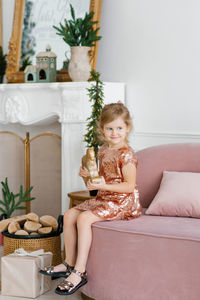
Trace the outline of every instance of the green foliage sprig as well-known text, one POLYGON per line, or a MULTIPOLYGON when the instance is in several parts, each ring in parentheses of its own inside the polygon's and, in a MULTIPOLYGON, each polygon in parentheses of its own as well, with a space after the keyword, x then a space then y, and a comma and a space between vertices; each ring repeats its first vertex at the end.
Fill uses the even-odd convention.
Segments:
POLYGON ((62 36, 64 41, 70 46, 85 46, 90 47, 94 46, 94 42, 101 39, 101 38, 102 37, 97 35, 100 28, 94 29, 93 25, 97 24, 99 22, 97 21, 92 21, 93 15, 94 17, 94 12, 87 13, 86 11, 84 18, 76 18, 74 9, 70 3, 70 8, 72 20, 68 20, 64 19, 64 25, 60 23, 60 28, 56 26, 52 27, 57 30, 56 34, 62 36))
POLYGON ((84 136, 84 140, 87 144, 87 147, 94 147, 95 153, 97 155, 98 148, 101 144, 101 143, 98 138, 99 137, 99 133, 97 131, 97 121, 98 123, 100 117, 101 111, 103 107, 104 98, 103 83, 100 79, 100 73, 93 70, 91 72, 91 77, 89 81, 94 81, 95 83, 91 85, 91 87, 87 89, 89 97, 89 101, 92 103, 91 108, 92 106, 92 111, 91 116, 87 118, 88 123, 86 126, 87 133, 84 136))
POLYGON ((4 54, 3 53, 3 49, 1 45, 0 47, 0 83, 4 82, 3 81, 3 77, 5 74, 7 66, 7 61, 6 56, 8 55, 4 54))
POLYGON ((25 70, 27 66, 32 65, 32 62, 29 56, 28 57, 24 57, 21 61, 21 68, 20 66, 19 71, 24 71, 25 70))
POLYGON ((23 186, 21 184, 19 193, 15 194, 12 191, 11 193, 8 185, 8 181, 6 177, 5 182, 2 181, 1 183, 3 187, 2 188, 2 194, 3 198, 4 199, 0 200, 0 205, 1 203, 2 207, 0 207, 0 211, 4 214, 6 214, 7 218, 11 217, 12 213, 16 210, 23 210, 27 207, 23 206, 22 207, 22 203, 29 201, 31 201, 35 199, 35 197, 29 198, 27 198, 27 197, 33 188, 32 185, 24 194, 23 190, 23 186), (18 198, 18 200, 15 199, 18 198))
POLYGON ((23 30, 21 46, 21 54, 20 71, 24 71, 27 65, 32 65, 32 61, 31 60, 35 53, 35 51, 34 49, 36 45, 36 40, 34 36, 32 35, 32 31, 36 25, 31 19, 32 17, 33 2, 28 0, 26 1, 25 2, 24 14, 23 23, 23 30))

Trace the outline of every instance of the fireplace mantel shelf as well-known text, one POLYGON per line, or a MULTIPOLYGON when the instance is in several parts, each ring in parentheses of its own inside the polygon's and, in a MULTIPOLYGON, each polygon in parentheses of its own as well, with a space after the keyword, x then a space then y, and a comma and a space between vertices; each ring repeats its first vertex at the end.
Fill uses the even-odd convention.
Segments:
POLYGON ((85 114, 88 110, 87 104, 88 100, 87 95, 87 89, 90 85, 89 83, 82 82, 78 83, 63 83, 31 84, 6 84, 0 85, 0 123, 4 124, 11 123, 18 123, 25 125, 49 124, 57 119, 60 123, 67 122, 83 121, 85 117, 85 114))
MULTIPOLYGON (((87 118, 91 112, 91 105, 88 99, 88 93, 87 89, 91 86, 92 82, 58 82, 53 83, 9 84, 0 84, 0 124, 13 124, 18 123, 24 126, 29 125, 33 126, 46 125, 53 123, 57 121, 61 123, 62 135, 62 211, 65 211, 68 206, 68 202, 66 200, 66 195, 75 189, 69 179, 71 177, 70 160, 70 154, 76 153, 77 145, 77 141, 73 143, 70 138, 72 128, 69 126, 76 125, 77 134, 81 130, 84 125, 87 118)), ((124 83, 104 82, 104 102, 105 104, 118 101, 117 100, 124 101, 124 97, 125 87, 124 83)), ((82 144, 82 138, 80 138, 79 145, 82 144)))

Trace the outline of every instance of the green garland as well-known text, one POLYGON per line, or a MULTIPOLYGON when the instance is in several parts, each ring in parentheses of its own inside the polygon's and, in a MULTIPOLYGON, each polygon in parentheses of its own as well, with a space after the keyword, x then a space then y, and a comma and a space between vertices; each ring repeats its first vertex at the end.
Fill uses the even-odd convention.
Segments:
POLYGON ((91 72, 91 77, 89 81, 94 81, 95 83, 91 85, 91 87, 87 89, 89 97, 89 102, 91 102, 92 111, 91 116, 87 118, 88 123, 86 127, 87 132, 84 136, 84 141, 85 143, 86 141, 88 149, 90 147, 94 147, 95 154, 97 155, 98 149, 101 144, 101 143, 98 138, 99 137, 99 133, 97 131, 97 123, 99 120, 101 111, 103 107, 104 98, 103 83, 100 79, 100 73, 93 70, 91 72))

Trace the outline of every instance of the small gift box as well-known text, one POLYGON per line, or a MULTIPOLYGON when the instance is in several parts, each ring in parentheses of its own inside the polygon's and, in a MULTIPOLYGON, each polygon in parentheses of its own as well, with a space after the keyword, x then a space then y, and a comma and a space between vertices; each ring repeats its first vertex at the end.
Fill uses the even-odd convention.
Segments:
POLYGON ((8 255, 1 258, 1 279, 2 295, 35 298, 49 290, 51 286, 51 279, 49 276, 45 276, 39 273, 39 270, 51 265, 52 259, 52 252, 47 252, 45 253, 43 249, 31 252, 23 249, 18 249, 12 254, 8 255))

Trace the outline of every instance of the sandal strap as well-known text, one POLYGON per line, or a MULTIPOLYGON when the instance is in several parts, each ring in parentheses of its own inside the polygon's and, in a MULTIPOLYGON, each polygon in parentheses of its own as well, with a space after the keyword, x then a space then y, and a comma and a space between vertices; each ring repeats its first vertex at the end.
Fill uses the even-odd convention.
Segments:
POLYGON ((65 280, 63 280, 58 286, 66 289, 67 288, 73 288, 74 286, 74 284, 69 281, 65 280))
POLYGON ((62 263, 66 268, 66 269, 70 271, 73 270, 74 267, 69 265, 66 261, 62 261, 62 263))
MULTIPOLYGON (((74 267, 67 264, 67 262, 63 261, 62 263, 66 268, 66 273, 67 271, 71 272, 72 271, 74 267)), ((48 274, 52 274, 56 271, 54 271, 54 267, 52 266, 48 267, 46 267, 45 270, 48 274)))
POLYGON ((54 272, 54 267, 47 267, 45 271, 50 274, 54 272))
POLYGON ((74 268, 71 272, 75 273, 77 275, 82 279, 86 279, 87 278, 87 274, 85 270, 85 272, 81 272, 75 269, 74 268))
POLYGON ((81 281, 77 284, 76 285, 71 282, 67 280, 66 279, 61 282, 57 287, 56 292, 58 289, 59 293, 60 294, 67 295, 74 292, 78 289, 83 285, 87 283, 87 274, 85 270, 85 272, 81 272, 75 269, 74 269, 70 272, 72 272, 78 275, 81 279, 81 281))

